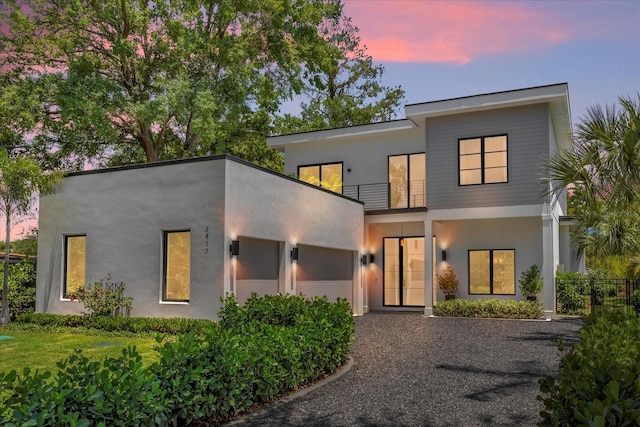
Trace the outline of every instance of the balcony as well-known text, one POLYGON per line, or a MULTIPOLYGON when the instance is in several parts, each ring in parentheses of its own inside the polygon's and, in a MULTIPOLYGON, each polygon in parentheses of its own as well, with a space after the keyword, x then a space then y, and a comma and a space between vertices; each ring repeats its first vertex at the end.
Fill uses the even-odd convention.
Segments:
POLYGON ((405 182, 400 185, 396 183, 379 183, 343 186, 342 194, 348 197, 364 202, 364 208, 365 212, 379 211, 388 211, 409 209, 426 208, 426 201, 425 180, 411 181, 408 187, 405 182))

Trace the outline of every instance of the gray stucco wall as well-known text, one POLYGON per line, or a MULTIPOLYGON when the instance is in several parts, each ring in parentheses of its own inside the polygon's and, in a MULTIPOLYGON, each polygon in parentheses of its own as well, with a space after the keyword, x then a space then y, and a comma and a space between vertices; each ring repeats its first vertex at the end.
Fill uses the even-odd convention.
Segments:
POLYGON ((539 165, 549 148, 549 116, 547 104, 535 105, 432 118, 426 120, 427 162, 427 205, 429 209, 438 209, 536 204, 542 202, 540 195, 543 188, 539 182, 541 172, 539 165), (508 183, 462 186, 458 186, 458 139, 497 135, 508 134, 508 183))
POLYGON ((37 292, 37 311, 64 313, 78 313, 82 311, 81 303, 62 300, 63 252, 64 234, 86 234, 86 279, 89 283, 111 274, 113 282, 124 282, 127 286, 126 295, 133 297, 133 316, 173 317, 177 316, 209 318, 215 317, 223 287, 222 267, 223 263, 222 245, 212 243, 224 241, 224 160, 177 163, 159 166, 120 170, 116 169, 95 173, 66 177, 56 194, 40 197, 40 208, 37 292), (190 303, 177 303, 161 302, 163 265, 162 231, 191 230, 191 250, 190 303))

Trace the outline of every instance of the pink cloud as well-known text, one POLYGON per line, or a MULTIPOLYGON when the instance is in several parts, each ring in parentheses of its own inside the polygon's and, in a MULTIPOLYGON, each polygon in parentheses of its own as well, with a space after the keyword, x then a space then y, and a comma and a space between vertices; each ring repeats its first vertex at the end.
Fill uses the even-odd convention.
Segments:
POLYGON ((448 62, 464 64, 480 57, 498 53, 530 51, 566 41, 571 35, 567 28, 548 15, 535 10, 520 2, 456 2, 401 0, 373 1, 345 0, 345 12, 360 29, 360 35, 370 54, 378 61, 417 62, 448 62))

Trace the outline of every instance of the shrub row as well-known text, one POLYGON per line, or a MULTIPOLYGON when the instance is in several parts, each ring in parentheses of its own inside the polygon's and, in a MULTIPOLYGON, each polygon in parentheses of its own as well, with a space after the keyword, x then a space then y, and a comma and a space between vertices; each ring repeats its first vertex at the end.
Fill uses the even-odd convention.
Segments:
POLYGON ((612 297, 617 294, 618 288, 615 284, 610 282, 605 271, 593 269, 587 273, 569 272, 558 272, 556 280, 556 297, 560 306, 559 311, 564 314, 583 314, 587 303, 591 300, 592 293, 596 305, 602 305, 607 297, 612 297))
POLYGON ((439 302, 436 304, 436 313, 438 316, 459 317, 494 318, 527 319, 536 319, 543 316, 543 308, 542 303, 535 301, 523 301, 488 299, 474 300, 457 299, 439 302))
POLYGON ((152 332, 179 334, 190 332, 202 333, 212 326, 213 322, 205 319, 170 318, 119 317, 103 316, 69 315, 62 315, 43 313, 27 313, 20 316, 17 320, 18 325, 34 325, 58 327, 66 327, 96 329, 109 332, 129 332, 133 333, 152 332))
POLYGON ((549 376, 539 381, 541 394, 537 399, 543 402, 545 410, 540 413, 542 419, 539 426, 609 426, 640 426, 640 320, 630 308, 617 311, 606 311, 587 317, 585 324, 581 330, 581 342, 572 348, 566 350, 562 340, 557 344, 562 354, 559 368, 559 375, 557 379, 549 376))
POLYGON ((325 299, 306 300, 302 297, 282 296, 257 297, 252 296, 244 307, 239 307, 233 297, 228 298, 220 312, 221 323, 212 325, 204 334, 188 333, 157 348, 160 360, 145 368, 135 348, 126 349, 120 358, 108 358, 100 362, 90 360, 79 351, 58 364, 59 370, 56 374, 25 371, 21 374, 0 374, 0 425, 74 425, 78 426, 99 425, 119 426, 142 425, 207 425, 221 423, 257 404, 268 402, 278 395, 336 370, 346 359, 349 346, 353 339, 354 330, 350 307, 346 300, 331 303, 325 299))

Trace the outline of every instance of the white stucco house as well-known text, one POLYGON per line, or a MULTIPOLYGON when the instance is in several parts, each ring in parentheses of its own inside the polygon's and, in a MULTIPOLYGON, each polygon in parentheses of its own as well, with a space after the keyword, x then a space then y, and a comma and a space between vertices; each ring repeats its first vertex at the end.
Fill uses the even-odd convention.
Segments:
POLYGON ((179 316, 215 318, 223 295, 234 292, 241 302, 252 292, 320 295, 348 298, 356 315, 372 310, 410 310, 432 315, 437 302, 445 298, 437 288, 436 274, 450 264, 460 280, 459 298, 523 299, 517 283, 521 273, 535 263, 541 268, 545 284, 542 295, 546 317, 555 313, 555 271, 584 269, 584 261, 571 253, 565 195, 558 198, 544 194, 542 161, 548 154, 571 147, 571 123, 567 83, 406 105, 405 119, 352 127, 271 137, 267 144, 285 153, 285 177, 229 156, 215 156, 68 174, 57 193, 41 197, 38 251, 37 312, 80 313, 81 305, 66 298, 67 291, 110 274, 114 281, 123 281, 134 300, 133 316, 179 316))

